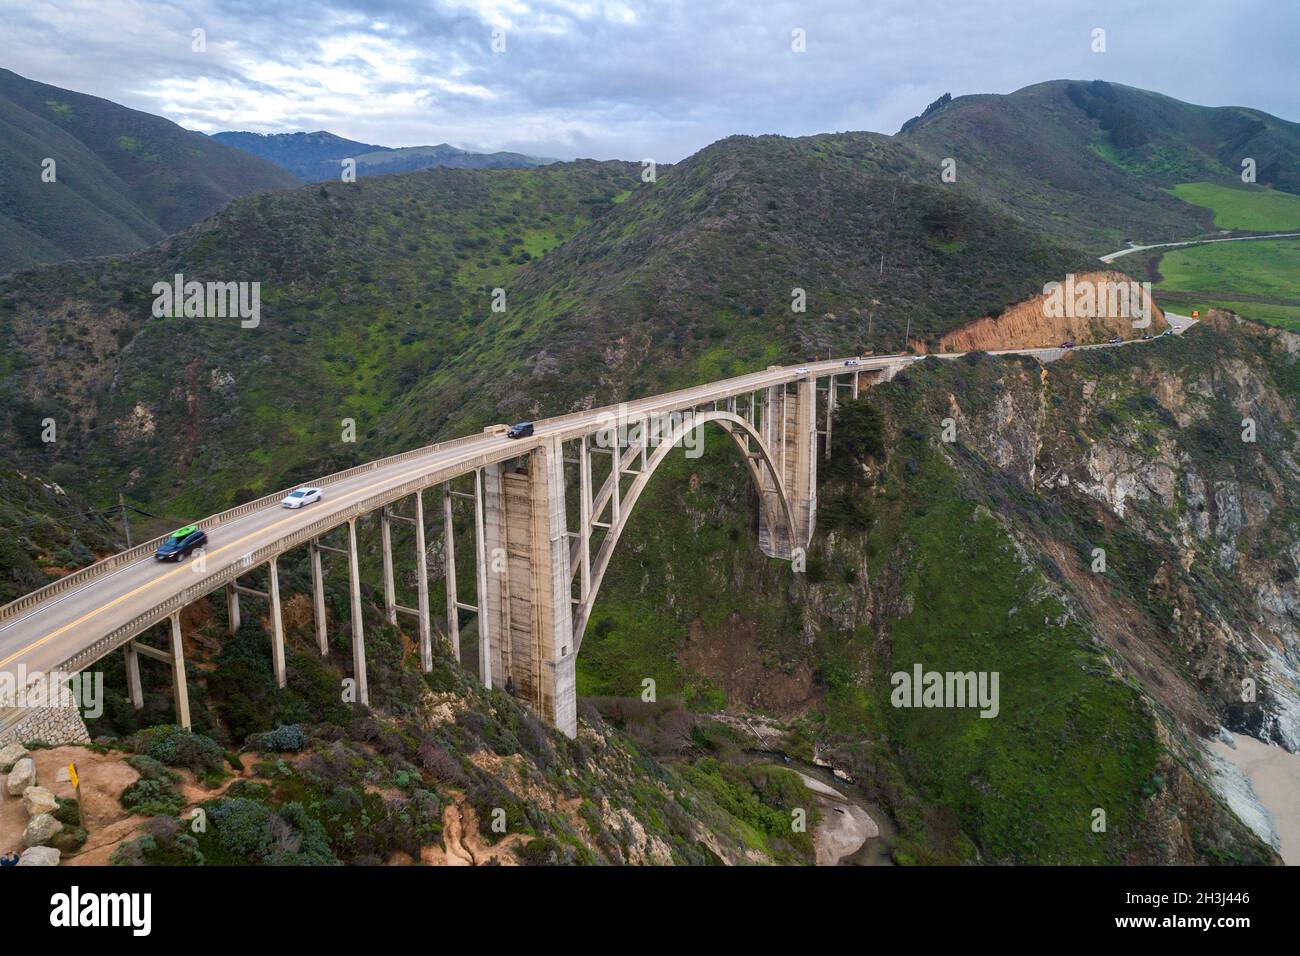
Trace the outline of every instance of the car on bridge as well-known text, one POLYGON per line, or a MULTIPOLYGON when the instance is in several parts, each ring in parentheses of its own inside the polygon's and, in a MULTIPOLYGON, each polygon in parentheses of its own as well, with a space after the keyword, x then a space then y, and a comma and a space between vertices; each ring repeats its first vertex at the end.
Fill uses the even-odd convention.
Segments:
POLYGON ((1062 342, 1060 346, 1061 349, 1073 349, 1076 347, 1076 343, 1072 340, 1067 340, 1062 342))
POLYGON ((323 499, 322 490, 316 487, 306 487, 295 490, 280 502, 283 507, 294 509, 300 508, 323 499))
POLYGON ((506 437, 510 439, 520 439, 533 436, 534 432, 534 424, 531 422, 523 422, 511 426, 506 433, 506 437))
POLYGON ((155 559, 161 561, 178 561, 182 560, 195 550, 207 544, 208 537, 204 531, 195 525, 188 525, 174 532, 167 537, 155 552, 155 559))
POLYGON ((859 360, 850 358, 843 363, 847 367, 859 366, 861 364, 859 360))

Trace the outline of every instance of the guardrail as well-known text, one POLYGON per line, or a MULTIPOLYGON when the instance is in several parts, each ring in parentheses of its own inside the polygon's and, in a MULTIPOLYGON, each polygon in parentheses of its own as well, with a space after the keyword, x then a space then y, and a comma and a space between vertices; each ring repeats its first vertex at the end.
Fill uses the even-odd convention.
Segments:
MULTIPOLYGON (((83 648, 59 665, 59 669, 74 674, 124 644, 150 627, 160 623, 189 604, 230 583, 250 569, 267 562, 273 557, 306 543, 312 539, 401 498, 499 460, 497 455, 485 453, 472 459, 433 470, 320 519, 244 556, 240 561, 207 575, 91 644, 83 648)), ((463 444, 482 437, 477 435, 459 441, 463 444)))
MULTIPOLYGON (((78 585, 127 565, 152 554, 168 535, 164 535, 110 556, 86 567, 73 572, 19 598, 0 608, 0 621, 8 620, 25 610, 78 585)), ((375 460, 321 478, 309 484, 325 487, 364 473, 450 448, 483 440, 483 434, 473 434, 375 460)), ((198 520, 194 524, 205 531, 222 525, 279 502, 293 490, 310 483, 300 483, 291 487, 236 506, 221 513, 198 520)))

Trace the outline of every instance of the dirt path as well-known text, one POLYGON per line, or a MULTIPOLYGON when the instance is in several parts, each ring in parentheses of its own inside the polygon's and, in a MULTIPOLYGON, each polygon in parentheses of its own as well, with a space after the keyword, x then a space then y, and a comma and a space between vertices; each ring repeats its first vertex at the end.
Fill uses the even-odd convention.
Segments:
POLYGON ((485 842, 479 832, 476 812, 469 804, 463 802, 446 806, 443 815, 443 834, 446 850, 436 846, 424 847, 421 853, 421 861, 427 865, 474 866, 495 862, 500 865, 514 866, 519 864, 510 851, 512 847, 527 842, 533 838, 523 834, 507 834, 498 843, 490 845, 485 842))

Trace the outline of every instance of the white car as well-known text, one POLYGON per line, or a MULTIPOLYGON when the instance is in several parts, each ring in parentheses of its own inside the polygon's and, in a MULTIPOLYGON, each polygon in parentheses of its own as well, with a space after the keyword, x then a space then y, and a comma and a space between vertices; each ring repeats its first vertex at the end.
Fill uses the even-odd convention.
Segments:
POLYGON ((799 367, 795 369, 797 374, 805 374, 809 373, 810 369, 805 366, 803 367, 799 367))
POLYGON ((287 508, 296 509, 321 500, 322 492, 320 488, 310 487, 304 487, 294 491, 282 500, 282 506, 287 508))

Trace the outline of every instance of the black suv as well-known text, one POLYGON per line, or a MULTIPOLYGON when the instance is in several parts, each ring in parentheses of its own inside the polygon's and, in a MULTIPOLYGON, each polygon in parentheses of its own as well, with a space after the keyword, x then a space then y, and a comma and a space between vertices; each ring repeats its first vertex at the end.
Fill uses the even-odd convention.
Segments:
POLYGON ((534 432, 534 425, 530 421, 513 425, 507 430, 506 436, 510 439, 519 439, 533 436, 534 432))
POLYGON ((180 561, 189 555, 192 551, 205 545, 208 539, 206 533, 193 524, 178 530, 167 537, 155 553, 155 558, 160 561, 180 561))

